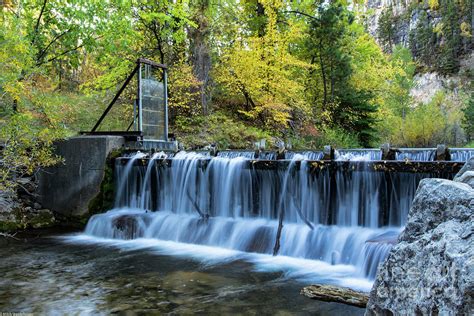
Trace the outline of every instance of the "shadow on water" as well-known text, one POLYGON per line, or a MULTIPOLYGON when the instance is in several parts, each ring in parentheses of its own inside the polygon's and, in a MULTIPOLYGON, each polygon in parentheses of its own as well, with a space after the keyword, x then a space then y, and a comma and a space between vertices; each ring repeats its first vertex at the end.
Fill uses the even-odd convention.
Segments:
POLYGON ((256 272, 250 263, 240 260, 214 265, 204 265, 194 260, 151 253, 145 249, 126 251, 111 247, 74 244, 67 244, 56 238, 41 236, 25 242, 12 240, 0 242, 0 308, 0 312, 28 312, 46 314, 104 314, 130 312, 134 313, 209 314, 268 314, 363 315, 363 309, 332 303, 314 301, 301 296, 299 292, 303 284, 293 280, 283 279, 281 273, 256 272))

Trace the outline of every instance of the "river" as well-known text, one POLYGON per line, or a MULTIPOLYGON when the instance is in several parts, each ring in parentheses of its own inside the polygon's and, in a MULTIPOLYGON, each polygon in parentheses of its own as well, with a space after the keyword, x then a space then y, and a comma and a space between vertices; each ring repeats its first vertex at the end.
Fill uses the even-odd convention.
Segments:
POLYGON ((37 238, 31 238, 26 242, 0 238, 0 312, 18 312, 53 315, 72 314, 106 314, 127 312, 153 314, 243 314, 248 315, 263 314, 362 315, 365 310, 336 303, 329 303, 311 300, 299 294, 301 288, 308 283, 287 276, 283 271, 264 272, 257 269, 255 264, 235 257, 231 260, 216 260, 208 259, 204 261, 196 257, 165 252, 166 245, 135 245, 89 242, 76 232, 50 232, 37 238))

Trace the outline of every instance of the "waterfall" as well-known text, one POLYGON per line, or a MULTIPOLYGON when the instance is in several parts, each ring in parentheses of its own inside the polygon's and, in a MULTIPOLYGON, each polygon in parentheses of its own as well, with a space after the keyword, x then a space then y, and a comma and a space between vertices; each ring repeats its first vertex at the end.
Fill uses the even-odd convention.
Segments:
POLYGON ((255 156, 255 152, 253 151, 221 151, 217 153, 217 157, 226 158, 232 158, 243 157, 249 159, 253 159, 255 156))
POLYGON ((369 150, 371 149, 361 149, 359 150, 336 150, 335 152, 335 156, 336 160, 341 161, 360 161, 377 160, 381 160, 382 158, 382 154, 381 150, 375 149, 369 150))
POLYGON ((434 161, 435 154, 436 150, 434 149, 401 149, 399 150, 401 151, 396 153, 396 160, 402 161, 406 160, 413 161, 434 161))
POLYGON ((298 259, 322 261, 329 266, 340 267, 352 267, 348 276, 373 280, 379 263, 384 260, 404 225, 419 181, 423 178, 433 176, 428 174, 396 172, 392 173, 355 168, 358 161, 378 158, 375 150, 339 152, 339 158, 345 161, 335 161, 332 168, 311 168, 311 161, 316 152, 292 154, 291 161, 273 161, 271 167, 265 165, 258 167, 244 154, 225 153, 212 158, 203 153, 181 152, 170 158, 161 153, 144 160, 144 154, 138 153, 130 157, 118 158, 116 162, 117 194, 115 209, 103 214, 94 215, 87 224, 85 233, 90 236, 114 240, 149 239, 222 248, 247 253, 272 255, 279 226, 278 222, 280 211, 284 214, 278 255, 298 259))
POLYGON ((285 153, 285 159, 293 159, 295 155, 299 155, 298 154, 303 156, 305 160, 322 160, 324 155, 322 151, 309 151, 295 152, 291 152, 289 151, 285 153))
POLYGON ((461 162, 465 162, 469 160, 470 158, 474 157, 474 149, 467 149, 457 148, 455 149, 450 149, 451 159, 453 161, 461 162))
MULTIPOLYGON (((136 187, 129 185, 129 175, 133 172, 131 172, 133 167, 136 160, 146 157, 146 154, 138 152, 131 156, 126 165, 125 168, 116 167, 115 171, 117 172, 118 186, 116 195, 115 200, 115 206, 116 208, 120 206, 124 196, 130 196, 130 190, 134 190, 136 187)), ((135 183, 136 179, 130 179, 130 182, 135 183)), ((138 204, 132 204, 131 207, 136 207, 138 204)))

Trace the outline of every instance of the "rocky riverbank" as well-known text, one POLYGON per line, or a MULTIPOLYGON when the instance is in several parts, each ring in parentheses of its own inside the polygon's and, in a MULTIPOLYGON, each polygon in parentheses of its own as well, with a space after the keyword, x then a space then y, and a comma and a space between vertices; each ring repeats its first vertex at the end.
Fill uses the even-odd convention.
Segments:
POLYGON ((474 157, 462 169, 453 181, 441 179, 425 179, 421 181, 409 215, 406 227, 399 237, 398 242, 393 248, 387 259, 379 268, 376 280, 370 294, 366 315, 470 315, 474 314, 474 157))
POLYGON ((19 187, 16 193, 12 193, 0 191, 0 233, 6 233, 13 232, 24 229, 35 228, 43 228, 53 226, 58 223, 53 213, 48 209, 42 207, 42 205, 37 202, 35 197, 36 185, 34 181, 30 178, 25 178, 20 181, 19 187))

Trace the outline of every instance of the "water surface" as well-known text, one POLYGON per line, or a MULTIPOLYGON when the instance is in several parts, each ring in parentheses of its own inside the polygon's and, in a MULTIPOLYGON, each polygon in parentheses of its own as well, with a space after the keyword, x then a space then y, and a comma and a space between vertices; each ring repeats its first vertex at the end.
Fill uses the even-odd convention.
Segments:
POLYGON ((255 269, 255 265, 245 260, 220 261, 215 264, 211 261, 204 262, 180 255, 164 255, 150 247, 124 249, 105 244, 71 242, 78 236, 58 237, 45 236, 24 242, 0 239, 0 312, 28 312, 46 314, 106 314, 123 312, 165 314, 262 314, 362 315, 365 310, 340 304, 321 302, 308 299, 299 294, 301 287, 307 284, 284 276, 282 272, 261 272, 255 269))

